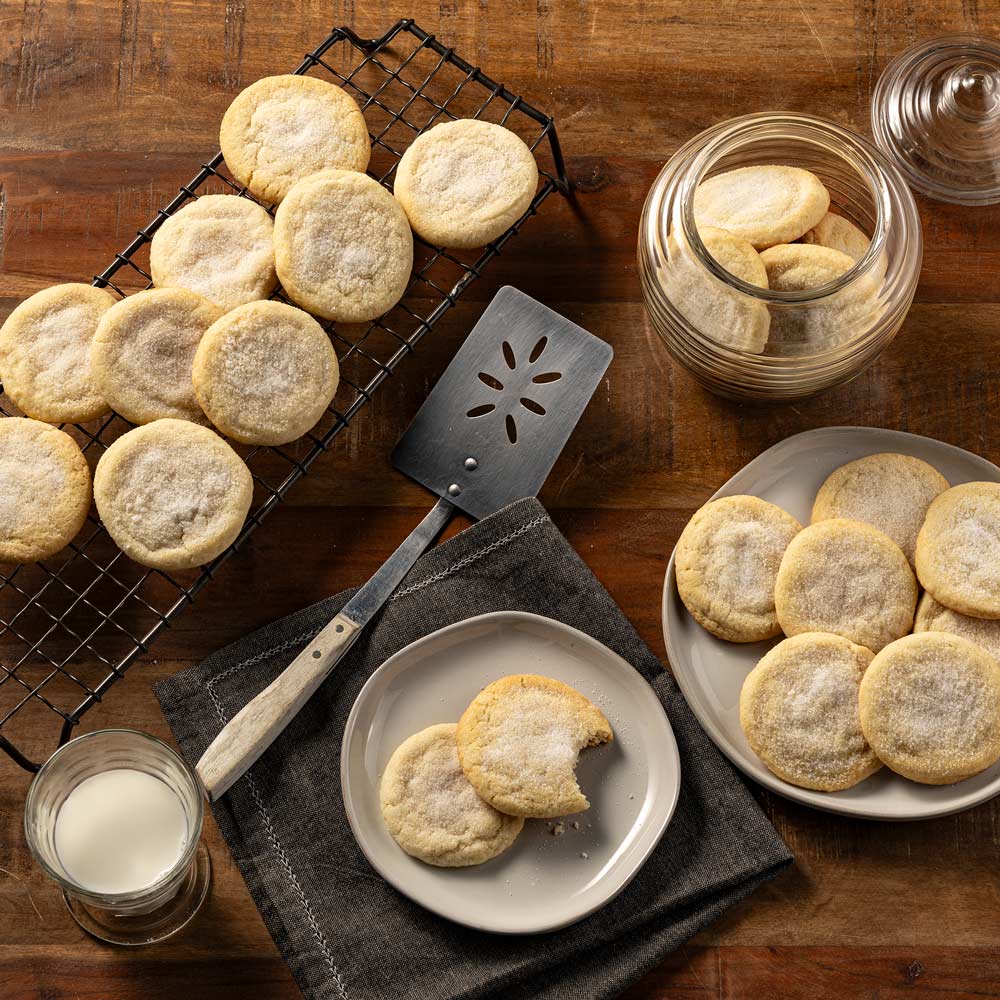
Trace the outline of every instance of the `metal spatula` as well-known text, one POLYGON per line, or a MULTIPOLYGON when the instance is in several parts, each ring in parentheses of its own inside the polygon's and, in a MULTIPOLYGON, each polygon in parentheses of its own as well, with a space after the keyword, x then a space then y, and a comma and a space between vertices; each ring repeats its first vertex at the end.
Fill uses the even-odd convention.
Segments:
POLYGON ((227 724, 205 752, 196 767, 209 801, 216 801, 252 765, 305 704, 458 508, 478 519, 539 490, 614 356, 610 346, 530 297, 509 286, 498 291, 398 443, 392 456, 394 465, 439 496, 437 504, 374 575, 282 673, 227 724))

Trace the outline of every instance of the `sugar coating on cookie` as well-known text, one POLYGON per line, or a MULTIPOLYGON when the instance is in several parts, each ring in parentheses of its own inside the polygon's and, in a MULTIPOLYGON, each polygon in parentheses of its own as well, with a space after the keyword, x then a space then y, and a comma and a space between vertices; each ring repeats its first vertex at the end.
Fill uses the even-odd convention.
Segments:
POLYGON ((480 797, 500 811, 514 816, 550 818, 589 809, 589 803, 576 781, 574 772, 580 750, 613 740, 611 725, 596 706, 576 690, 560 681, 535 675, 511 675, 493 682, 477 695, 460 718, 456 735, 459 757, 464 772, 480 797))
POLYGON ((136 293, 115 304, 102 316, 91 346, 91 363, 97 385, 114 410, 131 423, 144 424, 162 418, 186 419, 204 423, 206 419, 196 397, 192 380, 192 364, 198 344, 205 332, 223 313, 222 309, 196 293, 177 288, 148 290, 136 293))
MULTIPOLYGON (((672 231, 668 240, 668 262, 661 275, 663 288, 673 304, 686 320, 707 336, 728 347, 756 354, 763 351, 768 339, 770 315, 766 304, 736 290, 706 271, 687 242, 672 231)), ((767 288, 767 274, 759 254, 748 241, 717 228, 702 226, 698 233, 707 251, 724 269, 747 283, 767 288)))
POLYGON ((944 606, 937 601, 928 593, 924 591, 919 601, 915 619, 914 632, 945 632, 966 638, 982 648, 1000 661, 1000 620, 981 619, 962 614, 944 606))
POLYGON ((338 361, 329 337, 316 320, 303 311, 278 301, 248 303, 223 315, 208 329, 198 346, 193 365, 193 383, 202 408, 219 431, 234 439, 248 444, 276 445, 294 441, 316 425, 334 397, 339 380, 338 361))
POLYGON ((66 283, 44 289, 19 304, 0 328, 0 380, 6 393, 24 413, 33 418, 54 423, 90 421, 107 413, 110 407, 97 387, 91 370, 89 348, 100 318, 117 300, 110 292, 81 283, 66 283))
POLYGON ((940 495, 931 503, 917 539, 915 561, 916 572, 923 587, 942 604, 964 614, 985 619, 1000 619, 1000 484, 989 482, 972 482, 953 487, 940 495))
POLYGON ((392 837, 406 853, 432 865, 447 867, 478 865, 496 857, 511 846, 524 825, 524 818, 503 814, 477 796, 460 765, 456 743, 456 724, 438 724, 423 730, 405 740, 392 754, 380 782, 380 800, 383 818, 392 837))
POLYGON ((394 194, 404 209, 414 231, 433 245, 457 248, 480 247, 498 237, 520 218, 529 207, 538 185, 538 170, 533 154, 521 138, 504 126, 472 119, 439 123, 416 138, 403 154, 394 178, 394 194))
POLYGON ((344 322, 362 322, 376 318, 393 307, 405 292, 411 273, 413 258, 413 238, 407 218, 396 199, 380 184, 364 174, 341 170, 328 170, 295 184, 276 211, 274 232, 277 273, 286 293, 294 302, 317 316, 344 322))
POLYGON ((232 448, 214 431, 188 421, 165 418, 132 430, 115 441, 99 460, 94 477, 94 499, 105 528, 119 547, 134 561, 160 570, 179 570, 203 565, 222 553, 236 538, 246 518, 252 498, 253 481, 248 468, 232 448))
POLYGON ((963 637, 941 632, 926 632, 905 637, 881 650, 867 669, 859 691, 860 718, 865 737, 881 760, 894 771, 914 781, 929 784, 947 784, 969 778, 1000 760, 1000 664, 984 650, 963 637))
POLYGON ((34 562, 55 554, 71 542, 83 526, 90 507, 91 493, 91 477, 87 463, 77 443, 66 433, 46 423, 25 417, 5 417, 0 422, 0 563, 34 562))
POLYGON ((821 633, 806 633, 785 639, 766 654, 746 678, 740 695, 740 722, 750 746, 772 772, 784 780, 800 787, 824 791, 835 791, 851 787, 880 769, 881 764, 862 734, 858 704, 859 684, 874 653, 839 636, 821 633))
POLYGON ((812 508, 812 522, 833 518, 843 518, 868 523, 882 531, 896 542, 912 564, 914 557, 917 536, 931 502, 951 485, 933 466, 912 456, 892 453, 880 453, 863 457, 836 468, 825 481, 818 492, 812 508))
POLYGON ((154 235, 150 247, 150 270, 156 287, 181 287, 200 294, 226 311, 247 302, 268 297, 276 286, 272 220, 265 209, 249 199, 232 195, 203 195, 186 205, 163 222, 154 235))
MULTIPOLYGON (((814 353, 842 347, 870 329, 881 315, 881 305, 878 298, 879 284, 869 272, 855 276, 841 289, 801 303, 774 303, 771 307, 770 344, 777 353, 798 355, 814 353)), ((842 252, 822 246, 803 244, 784 244, 774 246, 761 252, 771 291, 800 292, 816 289, 837 279, 854 267, 855 261, 842 252)))
POLYGON ((868 236, 860 229, 847 219, 831 212, 827 212, 814 227, 800 237, 800 242, 830 248, 845 254, 857 263, 867 252, 871 243, 868 236))
POLYGON ((734 642, 752 642, 770 638, 780 633, 774 598, 775 580, 786 548, 802 527, 797 520, 780 508, 757 497, 738 495, 710 501, 697 511, 682 532, 675 552, 675 571, 679 593, 683 602, 697 622, 717 637, 734 642))
POLYGON ((808 632, 833 632, 875 652, 911 630, 918 593, 917 582, 901 548, 883 532, 867 524, 845 519, 828 519, 805 527, 790 543, 782 559, 775 583, 775 607, 781 628, 787 636, 808 632))
POLYGON ((330 167, 364 172, 369 162, 371 148, 365 120, 357 103, 343 88, 315 77, 299 75, 280 75, 260 79, 239 94, 225 113, 220 127, 220 144, 226 163, 236 180, 264 202, 280 202, 295 182, 330 167))
POLYGON ((754 165, 727 171, 704 180, 695 191, 694 210, 697 225, 718 227, 746 239, 758 249, 793 241, 817 225, 829 209, 830 199, 828 191, 816 175, 801 168, 777 165, 754 165))

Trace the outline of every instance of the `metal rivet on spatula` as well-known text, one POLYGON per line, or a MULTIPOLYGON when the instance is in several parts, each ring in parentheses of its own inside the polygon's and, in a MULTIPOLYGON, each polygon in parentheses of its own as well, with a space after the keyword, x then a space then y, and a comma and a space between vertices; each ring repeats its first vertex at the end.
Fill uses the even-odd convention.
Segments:
POLYGON ((447 491, 450 496, 456 496, 460 495, 461 491, 461 487, 457 484, 452 483, 448 488, 447 491))
POLYGON ((464 466, 466 470, 470 471, 474 471, 478 466, 477 460, 473 457, 469 457, 465 459, 464 466))

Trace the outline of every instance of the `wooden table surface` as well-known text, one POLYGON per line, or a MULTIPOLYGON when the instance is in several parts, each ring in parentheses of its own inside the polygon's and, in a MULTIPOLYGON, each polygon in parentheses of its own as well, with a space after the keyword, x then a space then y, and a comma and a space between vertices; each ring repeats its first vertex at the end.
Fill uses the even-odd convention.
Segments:
MULTIPOLYGON (((997 5, 971 0, 860 0, 814 4, 753 0, 514 2, 376 4, 170 0, 27 0, 0 4, 0 317, 28 294, 59 280, 89 280, 217 146, 218 120, 235 93, 258 77, 290 69, 335 24, 372 36, 407 15, 555 116, 578 193, 576 209, 556 198, 440 326, 283 506, 80 728, 125 724, 169 737, 150 686, 259 624, 366 578, 426 509, 426 495, 390 468, 387 453, 484 303, 501 284, 514 283, 612 343, 617 355, 605 391, 599 392, 541 494, 555 520, 660 657, 659 592, 668 555, 687 518, 719 484, 763 449, 804 428, 847 423, 897 428, 930 435, 999 460, 1000 211, 920 203, 926 246, 917 300, 896 342, 857 380, 810 401, 769 409, 733 405, 706 394, 668 357, 643 313, 635 264, 636 226, 644 194, 666 158, 690 136, 725 117, 772 108, 815 113, 868 134, 869 99, 879 72, 895 52, 921 38, 965 29, 1000 35, 997 5)), ((629 1000, 680 998, 863 998, 1000 996, 1000 806, 996 801, 954 817, 915 824, 865 823, 818 813, 758 790, 758 800, 797 856, 797 866, 720 919, 626 994, 629 1000)), ((165 945, 132 953, 98 945, 78 929, 28 855, 20 825, 28 775, 3 758, 0 762, 0 996, 6 999, 294 998, 299 995, 211 821, 206 832, 216 872, 210 902, 191 928, 165 945)), ((53 731, 40 729, 27 748, 39 754, 51 745, 53 731)))

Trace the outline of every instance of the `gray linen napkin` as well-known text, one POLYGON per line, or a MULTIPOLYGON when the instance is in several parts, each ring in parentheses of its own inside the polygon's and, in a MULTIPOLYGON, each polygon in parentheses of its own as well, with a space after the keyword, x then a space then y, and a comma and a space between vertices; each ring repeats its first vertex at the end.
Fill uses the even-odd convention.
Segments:
MULTIPOLYGON (((519 1000, 596 1000, 613 997, 697 931, 790 863, 792 857, 741 781, 698 726, 674 682, 537 502, 532 498, 514 504, 433 549, 420 560, 387 607, 283 735, 214 810, 220 828, 275 941, 308 1000, 519 1000), (499 610, 521 610, 554 617, 599 639, 635 666, 654 687, 675 731, 682 764, 682 792, 666 835, 631 885, 606 907, 572 927, 542 936, 508 937, 470 930, 427 912, 397 892, 373 871, 353 839, 343 808, 339 783, 340 744, 345 719, 363 683, 386 658, 423 635, 474 615, 499 610)), ((158 684, 155 692, 186 758, 193 764, 227 720, 271 680, 350 596, 344 593, 288 616, 213 654, 199 666, 158 684)))

